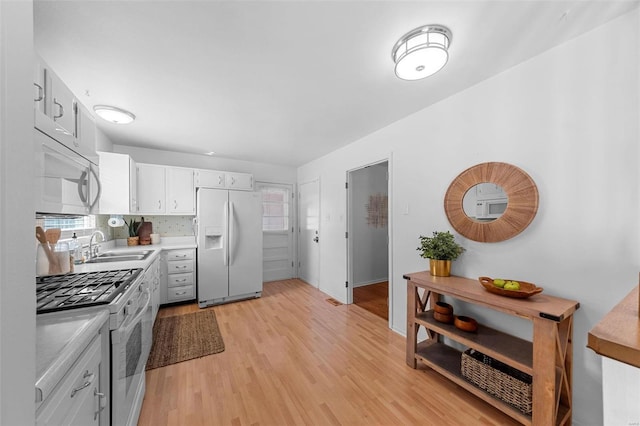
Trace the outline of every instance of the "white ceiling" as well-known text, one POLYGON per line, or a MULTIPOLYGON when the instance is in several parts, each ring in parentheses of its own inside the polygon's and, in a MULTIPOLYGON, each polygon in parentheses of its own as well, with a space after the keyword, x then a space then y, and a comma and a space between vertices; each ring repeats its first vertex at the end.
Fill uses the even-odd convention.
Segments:
POLYGON ((35 49, 88 108, 101 103, 128 109, 138 117, 133 124, 119 126, 96 120, 108 137, 117 144, 200 154, 213 150, 222 157, 297 166, 350 143, 637 7, 638 1, 378 1, 37 1, 35 5, 35 49), (395 77, 390 53, 393 45, 404 33, 418 26, 435 23, 447 26, 453 32, 449 62, 441 72, 422 81, 406 82, 395 77))

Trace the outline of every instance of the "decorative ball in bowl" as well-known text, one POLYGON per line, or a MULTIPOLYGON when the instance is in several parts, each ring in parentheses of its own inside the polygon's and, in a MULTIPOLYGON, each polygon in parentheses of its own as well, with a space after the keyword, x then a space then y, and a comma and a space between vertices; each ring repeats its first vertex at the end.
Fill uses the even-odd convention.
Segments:
POLYGON ((488 291, 492 293, 507 297, 516 298, 526 298, 542 292, 543 288, 524 281, 498 278, 492 279, 493 278, 483 276, 478 278, 481 285, 488 291))
POLYGON ((469 332, 473 332, 477 331, 478 325, 477 321, 471 317, 465 316, 456 316, 454 322, 455 327, 461 330, 469 332))

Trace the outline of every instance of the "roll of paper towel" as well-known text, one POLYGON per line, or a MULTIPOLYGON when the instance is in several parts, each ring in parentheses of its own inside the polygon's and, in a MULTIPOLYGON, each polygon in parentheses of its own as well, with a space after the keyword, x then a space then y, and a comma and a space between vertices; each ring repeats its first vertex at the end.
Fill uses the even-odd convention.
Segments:
POLYGON ((125 225, 125 223, 123 217, 119 217, 111 216, 108 221, 108 225, 111 227, 121 227, 125 225))

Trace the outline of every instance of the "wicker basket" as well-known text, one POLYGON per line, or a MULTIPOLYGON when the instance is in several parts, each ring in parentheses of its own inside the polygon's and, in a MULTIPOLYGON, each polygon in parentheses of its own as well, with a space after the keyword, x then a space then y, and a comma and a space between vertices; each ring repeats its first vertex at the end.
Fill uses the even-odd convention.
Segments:
POLYGON ((532 410, 532 378, 531 376, 473 349, 469 349, 463 353, 461 360, 461 372, 464 378, 492 395, 509 404, 515 407, 525 414, 531 414, 532 410))

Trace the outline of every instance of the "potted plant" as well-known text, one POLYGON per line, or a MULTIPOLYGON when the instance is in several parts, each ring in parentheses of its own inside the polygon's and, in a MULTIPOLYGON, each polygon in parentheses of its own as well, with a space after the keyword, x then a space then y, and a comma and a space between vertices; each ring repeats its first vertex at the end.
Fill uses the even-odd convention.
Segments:
POLYGON ((139 237, 137 234, 140 224, 140 222, 135 222, 133 217, 129 222, 124 221, 127 227, 129 236, 127 239, 127 245, 130 246, 139 245, 139 237))
POLYGON ((421 252, 421 257, 430 259, 430 274, 436 276, 449 276, 451 268, 451 261, 455 260, 465 249, 454 241, 454 236, 448 231, 442 232, 434 231, 432 237, 420 236, 420 246, 416 249, 421 252))

